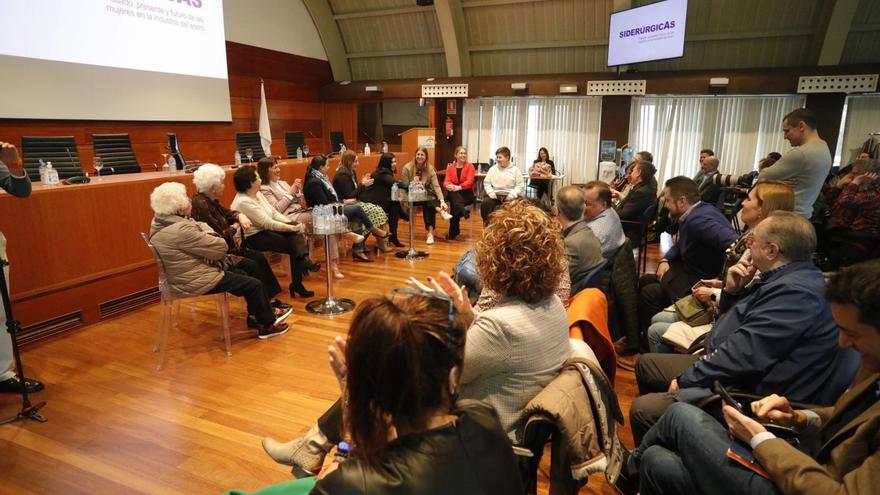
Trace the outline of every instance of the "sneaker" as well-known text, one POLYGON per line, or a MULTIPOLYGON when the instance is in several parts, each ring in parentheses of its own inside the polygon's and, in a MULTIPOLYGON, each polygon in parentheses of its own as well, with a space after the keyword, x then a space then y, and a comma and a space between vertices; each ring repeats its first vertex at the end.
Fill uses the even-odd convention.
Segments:
POLYGON ((433 234, 429 233, 430 234, 427 234, 426 244, 430 245, 434 244, 434 238, 433 234))
POLYGON ((289 307, 286 309, 282 309, 280 313, 277 309, 275 313, 276 317, 274 325, 278 325, 288 318, 293 311, 293 307, 289 307))
POLYGON ((271 306, 276 309, 282 309, 286 310, 293 307, 291 305, 283 302, 278 299, 273 299, 275 300, 271 301, 271 306))
POLYGON ((276 462, 285 465, 292 466, 292 474, 297 478, 301 478, 315 476, 321 469, 323 465, 326 453, 309 447, 304 437, 285 443, 281 443, 271 438, 266 437, 262 441, 262 445, 267 454, 276 462))
POLYGON ((441 217, 444 221, 448 221, 453 218, 451 214, 446 211, 441 211, 441 217))
POLYGON ((278 324, 260 328, 259 331, 258 338, 264 340, 274 337, 283 335, 289 331, 289 325, 285 323, 280 323, 282 324, 278 324))

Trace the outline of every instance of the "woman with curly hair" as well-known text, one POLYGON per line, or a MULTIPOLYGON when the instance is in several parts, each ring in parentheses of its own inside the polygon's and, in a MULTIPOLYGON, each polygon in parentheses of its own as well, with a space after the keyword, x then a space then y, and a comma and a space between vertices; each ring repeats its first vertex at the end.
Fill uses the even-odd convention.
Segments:
MULTIPOLYGON (((464 359, 460 380, 459 398, 485 401, 497 411, 504 431, 514 441, 522 425, 521 414, 526 404, 557 376, 569 355, 568 320, 563 303, 554 293, 567 266, 560 226, 542 210, 525 200, 506 202, 495 211, 476 246, 477 264, 484 286, 501 297, 491 309, 476 311, 471 307, 466 294, 447 274, 441 272, 437 280, 428 279, 435 288, 441 288, 452 298, 456 312, 467 328, 464 359)), ((326 455, 342 438, 342 405, 338 400, 304 436, 283 444, 270 438, 263 439, 263 447, 276 462, 292 466, 294 475, 301 478, 318 472, 326 455)))

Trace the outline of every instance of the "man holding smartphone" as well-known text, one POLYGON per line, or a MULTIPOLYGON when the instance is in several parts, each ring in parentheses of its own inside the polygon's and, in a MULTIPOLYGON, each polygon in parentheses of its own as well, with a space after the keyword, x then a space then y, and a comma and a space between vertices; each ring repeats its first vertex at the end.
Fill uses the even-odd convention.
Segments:
MULTIPOLYGON (((2 300, 0 300, 0 393, 22 393, 22 386, 26 386, 29 393, 40 391, 45 387, 40 381, 28 379, 24 385, 15 372, 11 338, 6 326, 6 315, 2 300)), ((24 198, 29 196, 31 192, 31 183, 27 174, 23 169, 18 151, 15 146, 10 143, 0 141, 0 188, 15 197, 24 198)), ((7 260, 6 251, 6 239, 0 231, 0 259, 7 260)), ((7 265, 4 269, 7 285, 7 291, 9 288, 9 273, 7 265)))
POLYGON ((845 269, 831 277, 825 294, 839 329, 840 347, 855 349, 862 357, 862 368, 849 389, 830 407, 801 410, 795 409, 787 398, 773 394, 752 403, 749 409, 761 421, 793 428, 801 433, 801 445, 808 448, 800 450, 772 434, 760 423, 728 405, 723 408, 727 429, 702 410, 688 404, 676 403, 649 432, 628 463, 627 474, 638 473, 640 494, 672 493, 829 494, 835 493, 880 494, 880 260, 872 260, 845 269), (725 454, 730 444, 730 434, 751 446, 755 458, 770 477, 765 479, 752 470, 728 461, 725 454))

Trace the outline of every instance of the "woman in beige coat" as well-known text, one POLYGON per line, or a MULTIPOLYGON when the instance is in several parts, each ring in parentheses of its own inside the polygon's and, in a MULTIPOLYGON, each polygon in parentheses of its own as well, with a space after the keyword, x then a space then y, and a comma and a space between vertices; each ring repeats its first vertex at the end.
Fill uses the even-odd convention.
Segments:
POLYGON ((160 257, 171 293, 180 296, 191 296, 228 292, 246 299, 249 314, 256 320, 260 338, 265 339, 284 334, 289 326, 282 321, 293 311, 280 309, 274 311, 259 279, 223 269, 223 262, 229 248, 225 240, 217 235, 210 226, 202 222, 196 222, 190 218, 191 204, 184 185, 176 182, 170 182, 159 185, 151 194, 150 203, 155 215, 152 221, 149 240, 160 257))

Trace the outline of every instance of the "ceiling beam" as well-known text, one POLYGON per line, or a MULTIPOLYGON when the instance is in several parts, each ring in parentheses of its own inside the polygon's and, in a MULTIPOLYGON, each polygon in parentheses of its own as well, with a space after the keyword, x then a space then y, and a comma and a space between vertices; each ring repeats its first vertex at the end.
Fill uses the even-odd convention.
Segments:
POLYGON ((398 50, 384 51, 362 52, 350 53, 345 56, 349 59, 364 58, 390 57, 401 56, 427 55, 441 54, 445 51, 441 48, 426 48, 424 49, 410 49, 398 50))
POLYGON ((405 7, 357 12, 341 14, 337 14, 333 16, 334 20, 339 20, 386 16, 391 15, 431 12, 434 8, 430 6, 418 6, 416 7, 405 7))
POLYGON ((821 37, 822 42, 818 57, 817 65, 821 66, 828 65, 838 65, 841 59, 846 41, 848 35, 858 7, 859 0, 838 0, 834 3, 833 10, 825 28, 824 33, 820 32, 817 37, 821 37))
POLYGON ((435 0, 434 5, 445 51, 447 71, 447 77, 466 77, 471 76, 471 66, 467 35, 461 0, 435 0))
POLYGON ((543 0, 483 0, 479 1, 472 1, 462 5, 463 8, 472 8, 492 6, 507 5, 527 3, 537 3, 543 0))
POLYGON ((311 16, 319 34, 330 64, 334 79, 337 81, 352 80, 351 69, 346 55, 346 51, 338 25, 334 19, 332 10, 329 4, 329 0, 302 0, 311 16))

